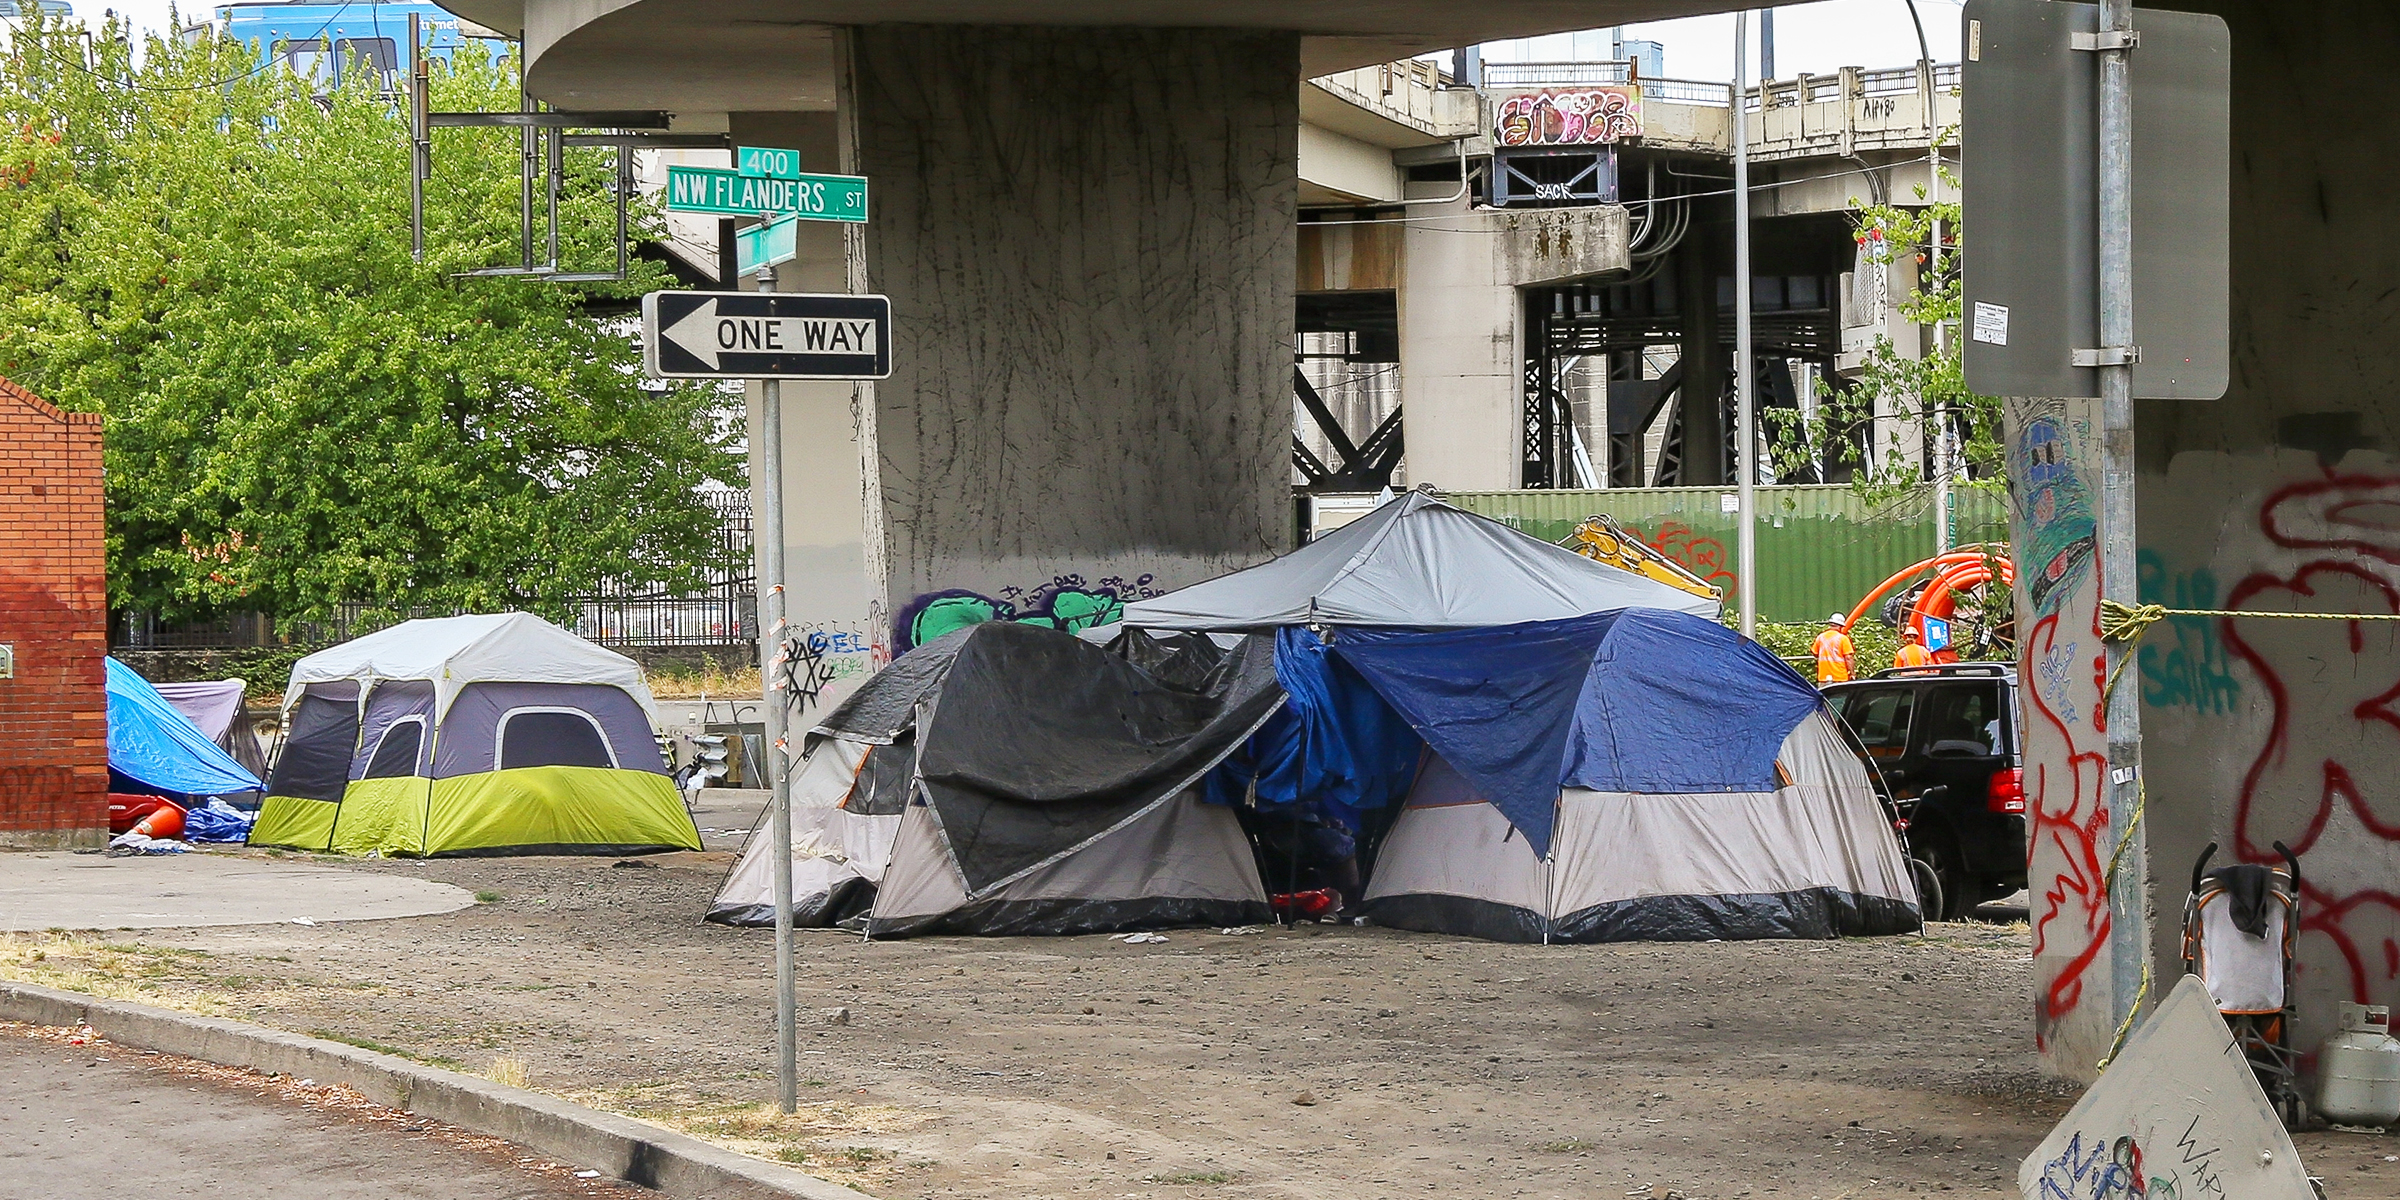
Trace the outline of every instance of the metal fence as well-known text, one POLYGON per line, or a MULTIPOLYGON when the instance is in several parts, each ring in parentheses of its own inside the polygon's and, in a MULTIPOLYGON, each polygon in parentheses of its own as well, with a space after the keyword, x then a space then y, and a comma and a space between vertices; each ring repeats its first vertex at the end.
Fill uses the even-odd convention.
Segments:
MULTIPOLYGON (((1836 610, 1847 611, 1883 579, 1932 555, 1937 534, 1931 488, 1871 507, 1845 484, 1758 487, 1757 589, 1760 618, 1772 621, 1815 621, 1836 610)), ((1583 519, 1602 512, 1732 597, 1737 589, 1735 546, 1738 522, 1730 508, 1734 490, 1713 487, 1498 491, 1448 494, 1444 499, 1548 541, 1561 540, 1583 519)), ((1980 489, 1962 487, 1954 490, 1956 542, 2004 541, 2008 535, 2006 498, 1980 489)))
MULTIPOLYGON (((608 646, 711 648, 745 646, 755 642, 757 609, 752 564, 752 516, 746 492, 704 495, 716 518, 716 539, 726 564, 711 569, 700 588, 668 592, 630 583, 606 583, 593 594, 568 600, 569 626, 580 635, 608 646)), ((171 624, 139 612, 119 612, 110 623, 111 649, 146 650, 229 650, 287 646, 310 647, 337 644, 411 618, 461 615, 461 608, 412 608, 396 611, 360 603, 339 604, 323 618, 279 620, 257 613, 230 613, 205 621, 171 624)))

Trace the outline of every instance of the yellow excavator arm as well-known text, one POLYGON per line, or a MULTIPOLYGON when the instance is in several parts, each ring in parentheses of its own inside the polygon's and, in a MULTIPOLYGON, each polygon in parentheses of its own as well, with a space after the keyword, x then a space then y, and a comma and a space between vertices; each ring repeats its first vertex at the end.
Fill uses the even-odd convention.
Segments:
POLYGON ((1709 584, 1624 530, 1609 515, 1597 514, 1585 519, 1559 544, 1588 558, 1620 568, 1703 598, 1722 600, 1722 590, 1709 584))

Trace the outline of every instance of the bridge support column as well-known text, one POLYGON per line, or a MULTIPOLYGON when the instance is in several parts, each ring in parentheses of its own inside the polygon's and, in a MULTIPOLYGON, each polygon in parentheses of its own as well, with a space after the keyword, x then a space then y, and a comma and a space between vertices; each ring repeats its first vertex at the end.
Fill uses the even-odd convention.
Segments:
POLYGON ((885 25, 850 31, 848 119, 855 121, 858 172, 873 179, 873 223, 865 231, 866 286, 894 301, 893 377, 878 385, 873 436, 887 554, 882 579, 868 581, 888 604, 894 653, 962 623, 995 617, 1090 623, 1115 605, 1255 563, 1291 545, 1292 331, 1297 209, 1298 36, 1251 31, 885 25))

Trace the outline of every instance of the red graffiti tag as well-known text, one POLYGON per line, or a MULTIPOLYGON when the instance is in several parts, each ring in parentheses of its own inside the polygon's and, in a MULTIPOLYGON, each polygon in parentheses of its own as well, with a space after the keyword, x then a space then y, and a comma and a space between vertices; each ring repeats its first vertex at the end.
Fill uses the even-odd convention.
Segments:
MULTIPOLYGON (((2111 924, 2102 847, 2110 821, 2104 793, 2106 755, 2081 748, 2075 726, 2061 717, 2045 688, 2044 658, 2056 653, 2057 614, 2041 618, 2023 644, 2020 677, 2039 719, 2047 723, 2067 750, 2065 780, 2050 779, 2051 763, 2034 761, 2029 797, 2029 852, 2046 841, 2057 849, 2060 867, 2035 901, 2034 956, 2039 961, 2056 938, 2064 945, 2081 945, 2044 986, 2036 1028, 2037 1045, 2046 1046, 2048 1028, 2080 1005, 2084 976, 2108 941, 2111 924)), ((2097 615, 2092 633, 2097 640, 2097 615)))
MULTIPOLYGON (((2277 623, 2272 657, 2243 637, 2242 620, 2227 617, 2219 623, 2229 652, 2248 664, 2269 693, 2269 733, 2244 775, 2234 814, 2233 849, 2242 862, 2277 863, 2271 843, 2280 839, 2302 856, 2317 846, 2337 811, 2346 810, 2373 838, 2400 843, 2400 820, 2385 811, 2395 798, 2377 791, 2383 768, 2353 769, 2353 761, 2387 762, 2400 751, 2400 682, 2338 669, 2365 662, 2388 662, 2400 652, 2388 628, 2378 626, 2372 655, 2366 621, 2277 623)), ((2307 564, 2287 579, 2263 572, 2244 579, 2228 596, 2225 608, 2270 611, 2400 612, 2400 588, 2351 560, 2323 560, 2307 564)), ((2302 931, 2326 936, 2344 961, 2354 1001, 2368 1003, 2369 967, 2359 941, 2378 941, 2372 923, 2352 924, 2376 909, 2400 915, 2400 895, 2377 887, 2342 894, 2319 879, 2304 882, 2302 931)), ((2270 538, 2284 530, 2276 507, 2297 494, 2320 498, 2296 485, 2276 494, 2261 515, 2270 538)), ((2332 524, 2344 523, 2339 513, 2359 514, 2362 501, 2354 496, 2315 510, 2332 524)), ((2400 950, 2385 938, 2385 979, 2400 976, 2400 950)), ((2347 542, 2341 546, 2397 562, 2388 549, 2347 542)), ((2326 480, 2356 490, 2357 480, 2326 480)), ((2400 499, 2400 488, 2387 488, 2387 494, 2400 499)))
POLYGON ((1730 596, 1738 583, 1736 573, 1726 567, 1726 548, 1718 539, 1699 536, 1693 528, 1680 522, 1666 521, 1645 541, 1649 546, 1711 585, 1720 587, 1730 596))

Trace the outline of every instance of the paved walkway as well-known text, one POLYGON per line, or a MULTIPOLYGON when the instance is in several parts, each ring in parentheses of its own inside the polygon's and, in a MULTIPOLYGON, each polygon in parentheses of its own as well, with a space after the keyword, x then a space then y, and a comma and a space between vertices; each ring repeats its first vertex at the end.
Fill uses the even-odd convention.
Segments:
POLYGON ((0 853, 0 931, 185 927, 366 920, 447 913, 474 905, 474 894, 454 885, 400 875, 218 853, 114 858, 66 853, 0 853))
POLYGON ((353 1104, 333 1108, 286 1099, 287 1088, 235 1071, 198 1076, 170 1071, 119 1045, 73 1047, 0 1030, 0 1181, 0 1194, 42 1197, 46 1200, 118 1200, 125 1197, 241 1197, 259 1200, 541 1200, 633 1196, 634 1190, 607 1180, 582 1180, 522 1149, 491 1139, 435 1131, 404 1116, 353 1104))

